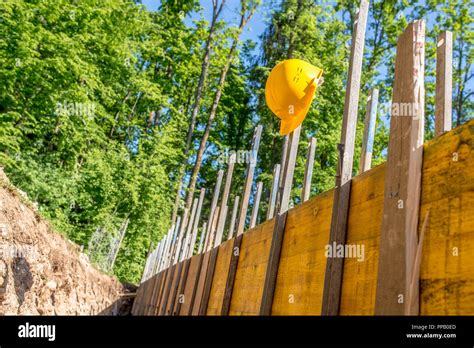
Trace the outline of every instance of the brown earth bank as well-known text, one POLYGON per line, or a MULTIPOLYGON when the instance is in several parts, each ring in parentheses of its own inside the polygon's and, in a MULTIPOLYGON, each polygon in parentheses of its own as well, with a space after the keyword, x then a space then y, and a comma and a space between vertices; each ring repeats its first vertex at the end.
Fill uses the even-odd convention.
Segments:
POLYGON ((0 315, 123 315, 129 313, 133 296, 129 293, 135 291, 134 287, 122 284, 118 280, 95 269, 89 262, 86 255, 80 252, 79 247, 54 231, 51 227, 35 210, 34 205, 29 203, 23 195, 9 184, 8 179, 0 168, 0 315))

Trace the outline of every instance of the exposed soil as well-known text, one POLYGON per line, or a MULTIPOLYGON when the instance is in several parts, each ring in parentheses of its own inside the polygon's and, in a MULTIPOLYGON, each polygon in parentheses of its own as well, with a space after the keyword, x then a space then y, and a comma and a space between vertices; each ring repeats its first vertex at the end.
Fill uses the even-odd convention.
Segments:
POLYGON ((93 268, 85 255, 81 253, 79 247, 54 231, 50 226, 35 210, 34 205, 30 204, 24 196, 8 184, 8 180, 0 167, 0 315, 91 315, 102 314, 109 315, 126 314, 130 305, 130 295, 123 300, 121 295, 134 290, 128 286, 123 285, 116 279, 93 268))

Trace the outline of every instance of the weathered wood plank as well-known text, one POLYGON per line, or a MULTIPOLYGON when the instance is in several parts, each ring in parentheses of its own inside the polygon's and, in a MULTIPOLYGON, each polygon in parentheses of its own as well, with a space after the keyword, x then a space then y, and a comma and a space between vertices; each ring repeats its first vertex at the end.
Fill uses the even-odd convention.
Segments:
POLYGON ((275 218, 261 224, 243 234, 240 251, 240 256, 238 260, 238 265, 235 276, 235 284, 232 295, 229 311, 229 315, 259 315, 263 291, 272 236, 274 229, 275 218))
POLYGON ((439 135, 450 130, 452 126, 452 91, 453 41, 452 32, 448 31, 444 31, 438 36, 437 45, 436 81, 436 94, 435 117, 435 135, 439 135))
POLYGON ((384 209, 380 247, 375 311, 376 315, 396 315, 413 314, 412 308, 407 303, 409 287, 412 276, 417 244, 418 215, 420 202, 424 127, 424 63, 425 23, 421 21, 416 21, 410 24, 398 40, 394 82, 387 165, 386 169, 384 209), (396 111, 397 105, 411 105, 411 108, 398 113, 396 111))
POLYGON ((185 285, 183 302, 180 308, 179 315, 183 316, 189 315, 192 307, 193 300, 196 281, 197 276, 200 269, 200 264, 202 260, 202 254, 197 254, 190 259, 190 264, 188 274, 186 278, 186 283, 185 285))
POLYGON ((267 220, 272 219, 274 216, 275 211, 276 207, 276 203, 278 192, 278 187, 280 180, 280 164, 276 164, 274 167, 273 172, 272 183, 269 197, 269 201, 267 213, 267 220))
POLYGON ((298 149, 301 126, 300 126, 290 133, 287 158, 283 178, 283 188, 278 215, 276 216, 267 266, 262 296, 260 311, 260 315, 271 315, 272 306, 277 278, 278 269, 283 241, 288 210, 292 187, 294 171, 298 149))
POLYGON ((376 120, 378 101, 378 97, 379 93, 378 89, 372 89, 369 93, 365 118, 364 123, 364 132, 361 155, 359 167, 359 175, 371 169, 372 157, 375 132, 376 120))
POLYGON ((237 236, 241 235, 244 231, 245 227, 245 222, 247 214, 248 207, 250 194, 253 181, 254 173, 257 160, 257 156, 260 143, 261 136, 262 130, 262 126, 258 125, 255 130, 252 145, 252 158, 250 162, 247 167, 246 181, 245 182, 242 199, 241 205, 238 218, 237 229, 237 236))
POLYGON ((233 236, 235 228, 236 221, 239 204, 240 197, 238 196, 236 196, 234 200, 234 203, 229 228, 227 240, 229 240, 234 237, 233 236))
POLYGON ((224 295, 227 278, 227 274, 229 267, 230 260, 234 241, 224 241, 219 248, 212 285, 210 296, 207 308, 207 315, 220 315, 221 311, 222 300, 224 295))
POLYGON ((312 177, 314 162, 316 146, 316 138, 312 137, 311 138, 308 144, 307 156, 305 165, 305 169, 301 197, 301 202, 305 202, 309 199, 311 191, 311 185, 312 177))
POLYGON ((213 194, 213 198, 211 204, 210 212, 207 227, 209 231, 207 231, 206 238, 204 246, 204 250, 210 250, 213 244, 214 231, 211 231, 213 227, 214 227, 212 222, 214 218, 215 212, 218 202, 223 175, 223 170, 219 170, 217 176, 216 183, 213 194))
POLYGON ((263 186, 263 182, 258 182, 255 196, 254 200, 254 204, 252 210, 251 216, 250 227, 251 228, 255 227, 255 226, 257 222, 259 208, 261 197, 263 186))
POLYGON ((262 131, 262 126, 258 125, 255 130, 252 143, 252 153, 251 160, 247 167, 246 181, 245 182, 241 205, 238 217, 236 237, 234 243, 233 251, 229 266, 228 277, 226 283, 226 287, 223 298, 222 310, 221 311, 222 315, 228 315, 230 307, 230 303, 232 296, 232 292, 234 285, 236 270, 238 262, 242 238, 239 238, 244 232, 246 218, 249 200, 249 197, 252 185, 255 168, 257 161, 258 152, 262 131))
MULTIPOLYGON (((361 0, 358 14, 353 32, 351 52, 346 90, 341 139, 339 146, 339 155, 334 198, 333 211, 329 244, 345 244, 351 185, 358 108, 361 74, 369 0, 361 0)), ((344 258, 328 258, 325 280, 323 303, 321 315, 337 315, 339 311, 343 266, 344 258)))
POLYGON ((215 247, 221 244, 227 215, 228 207, 228 200, 232 181, 232 177, 235 164, 236 160, 236 155, 235 153, 230 156, 229 161, 223 195, 220 207, 220 211, 218 220, 216 236, 214 246, 215 247))

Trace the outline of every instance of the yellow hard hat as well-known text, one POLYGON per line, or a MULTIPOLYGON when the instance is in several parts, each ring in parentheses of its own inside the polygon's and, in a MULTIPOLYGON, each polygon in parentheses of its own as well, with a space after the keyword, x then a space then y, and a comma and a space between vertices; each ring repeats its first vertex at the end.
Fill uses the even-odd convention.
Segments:
POLYGON ((302 123, 308 111, 323 71, 307 62, 297 59, 290 59, 281 62, 274 67, 270 73, 266 82, 265 91, 265 96, 267 105, 276 116, 281 119, 280 134, 285 135, 290 133, 302 123))

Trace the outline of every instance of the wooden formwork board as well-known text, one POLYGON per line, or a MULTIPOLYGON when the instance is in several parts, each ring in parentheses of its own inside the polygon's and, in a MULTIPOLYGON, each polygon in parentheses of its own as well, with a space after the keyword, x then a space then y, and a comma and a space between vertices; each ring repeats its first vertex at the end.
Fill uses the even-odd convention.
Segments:
POLYGON ((163 315, 165 314, 165 310, 167 306, 169 295, 171 291, 171 288, 174 277, 176 265, 171 265, 167 270, 164 283, 163 282, 162 290, 158 304, 158 310, 157 314, 159 315, 163 315))
MULTIPOLYGON (((431 208, 430 219, 426 229, 422 253, 420 280, 420 315, 474 315, 474 204, 474 119, 466 124, 451 131, 425 144, 424 148, 420 216, 424 217, 431 208)), ((314 197, 289 211, 286 226, 272 311, 272 315, 320 315, 326 263, 325 250, 330 229, 333 195, 332 190, 314 197)), ((352 184, 347 235, 347 244, 364 246, 364 258, 362 262, 355 257, 345 259, 340 307, 340 315, 374 315, 379 249, 383 210, 385 163, 353 178, 352 184)), ((258 315, 273 225, 272 219, 243 234, 242 242, 230 309, 231 315, 258 315)), ((212 315, 220 314, 220 306, 233 244, 232 240, 220 245, 207 313, 212 315)), ((191 294, 195 281, 200 255, 191 259, 185 291, 185 300, 179 314, 187 314, 190 308, 186 300, 191 294)), ((146 301, 147 281, 141 285, 143 295, 140 302, 146 301)), ((421 217, 419 231, 423 222, 421 217)))
POLYGON ((195 287, 194 300, 191 304, 192 305, 192 309, 190 313, 192 315, 199 315, 200 307, 202 299, 204 292, 205 282, 210 255, 210 250, 202 255, 202 260, 201 265, 198 276, 195 283, 195 287))
POLYGON ((183 261, 182 271, 180 277, 176 296, 174 301, 175 301, 174 307, 173 310, 172 315, 179 315, 180 309, 182 304, 185 299, 184 296, 184 292, 186 284, 187 277, 189 270, 191 259, 187 259, 183 261))
POLYGON ((214 274, 210 296, 207 309, 207 315, 221 315, 221 309, 227 278, 227 273, 229 269, 229 265, 231 257, 233 246, 233 240, 229 240, 221 244, 217 258, 214 274))
POLYGON ((296 209, 291 209, 288 213, 284 239, 282 249, 272 310, 273 315, 319 315, 321 311, 321 305, 326 267, 326 259, 324 253, 324 249, 328 241, 331 219, 333 196, 333 189, 305 202, 296 209))
POLYGON ((244 233, 240 250, 240 254, 235 279, 230 306, 229 315, 259 315, 260 306, 264 283, 266 270, 274 225, 274 218, 244 233))
POLYGON ((193 256, 191 259, 184 289, 184 300, 179 311, 179 315, 188 315, 189 313, 196 281, 198 274, 199 269, 202 258, 202 254, 193 256))
POLYGON ((182 268, 182 264, 178 262, 175 266, 175 268, 173 273, 173 277, 170 290, 168 295, 168 299, 166 303, 166 306, 165 315, 171 315, 172 310, 174 306, 174 300, 176 297, 177 292, 181 274, 182 268))

